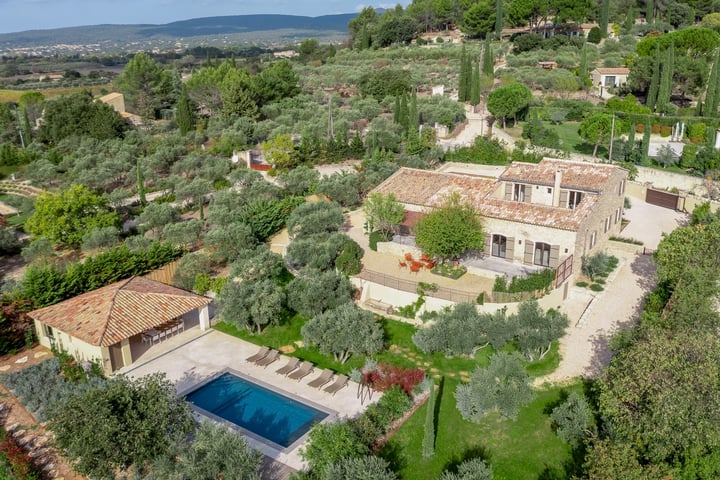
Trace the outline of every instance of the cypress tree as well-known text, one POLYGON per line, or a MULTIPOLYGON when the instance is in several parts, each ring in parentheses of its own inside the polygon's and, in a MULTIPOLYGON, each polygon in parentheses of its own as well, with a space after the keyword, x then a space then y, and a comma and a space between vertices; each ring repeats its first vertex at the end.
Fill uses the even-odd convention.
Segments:
POLYGON ((581 49, 580 63, 578 73, 580 87, 583 91, 587 89, 588 65, 587 49, 584 45, 581 49))
POLYGON ((469 82, 467 82, 467 77, 469 73, 467 70, 467 54, 465 45, 463 45, 462 50, 460 62, 460 72, 458 82, 458 102, 465 102, 468 96, 467 87, 469 82))
POLYGON ((706 90, 704 106, 702 110, 705 116, 715 116, 717 112, 720 84, 720 49, 716 49, 715 55, 706 90))
MULTIPOLYGON (((496 38, 500 39, 501 37, 502 30, 504 18, 504 8, 503 0, 496 0, 496 7, 495 30, 495 34, 496 38)), ((486 35, 486 39, 487 37, 490 35, 486 35)))
POLYGON ((435 437, 435 385, 433 381, 428 393, 429 395, 427 402, 426 418, 424 428, 424 436, 422 445, 423 449, 423 457, 428 458, 434 456, 435 437))
POLYGON ((409 126, 409 115, 407 94, 403 93, 400 99, 400 113, 399 117, 400 121, 400 124, 407 133, 409 126))
POLYGON ((194 129, 195 121, 195 117, 194 110, 186 89, 183 87, 176 106, 176 122, 180 131, 181 135, 185 135, 189 132, 194 129))
POLYGON ((656 57, 650 84, 648 94, 646 101, 646 106, 652 111, 654 111, 658 96, 659 84, 660 80, 661 60, 659 48, 656 47, 656 57))
POLYGON ((674 71, 674 46, 672 42, 666 50, 662 65, 660 81, 657 97, 656 105, 658 110, 665 112, 670 103, 670 99, 672 91, 672 79, 674 71))
POLYGON ((480 67, 479 63, 473 62, 471 67, 472 73, 471 81, 470 98, 470 103, 474 106, 479 104, 480 100, 480 92, 481 90, 480 85, 481 81, 480 74, 480 67))
POLYGON ((414 139, 418 137, 419 123, 419 117, 417 105, 417 98, 416 89, 413 87, 408 110, 408 139, 414 139))
POLYGON ((494 78, 494 56, 490 39, 489 37, 486 37, 483 47, 482 68, 482 74, 487 77, 494 78))
POLYGON ((401 96, 397 95, 395 97, 395 101, 393 111, 393 121, 396 125, 401 123, 401 110, 400 97, 401 96))
POLYGON ((646 0, 646 10, 645 14, 646 22, 649 24, 654 24, 655 13, 655 9, 654 0, 646 0))
POLYGON ((631 123, 631 125, 630 130, 628 136, 628 144, 630 149, 634 149, 635 147, 635 142, 636 124, 634 120, 631 123))
POLYGON ((144 182, 144 178, 142 170, 141 160, 139 156, 136 165, 136 179, 137 183, 138 195, 141 206, 145 207, 147 203, 145 193, 144 182))
POLYGON ((600 14, 598 23, 600 31, 603 38, 607 37, 607 33, 609 18, 610 0, 602 0, 600 7, 600 14))

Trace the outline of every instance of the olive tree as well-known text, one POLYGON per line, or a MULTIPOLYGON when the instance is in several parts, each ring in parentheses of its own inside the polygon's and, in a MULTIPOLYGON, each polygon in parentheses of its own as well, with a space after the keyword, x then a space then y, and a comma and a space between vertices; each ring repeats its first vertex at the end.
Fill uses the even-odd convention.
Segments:
POLYGON ((288 218, 287 223, 288 232, 291 238, 310 235, 327 232, 335 232, 342 226, 344 219, 341 206, 334 202, 328 202, 320 201, 316 202, 303 203, 293 210, 288 218))
POLYGON ((517 319, 516 346, 531 361, 544 358, 550 350, 552 343, 562 337, 568 325, 569 321, 566 315, 552 309, 544 312, 535 299, 520 303, 518 310, 517 319))
POLYGON ((305 342, 311 345, 317 345, 322 354, 333 354, 336 361, 344 364, 353 353, 370 355, 378 352, 382 349, 384 332, 382 327, 371 312, 358 309, 353 303, 349 302, 318 315, 306 323, 301 329, 301 333, 305 342))
POLYGON ((313 269, 303 269, 287 286, 288 306, 303 316, 312 317, 351 301, 352 297, 352 287, 347 277, 336 271, 332 270, 323 272, 313 269))
POLYGON ((272 323, 278 323, 284 311, 285 295, 283 290, 275 281, 268 279, 253 281, 237 281, 231 278, 225 285, 220 298, 221 313, 224 320, 241 328, 245 328, 252 333, 261 333, 264 327, 272 323))
POLYGON ((528 375, 524 367, 521 356, 515 353, 499 352, 491 357, 489 367, 479 367, 470 374, 470 383, 458 386, 455 393, 458 409, 464 419, 479 423, 485 415, 491 412, 498 412, 500 416, 514 419, 520 408, 529 402, 532 398, 533 394, 528 375))

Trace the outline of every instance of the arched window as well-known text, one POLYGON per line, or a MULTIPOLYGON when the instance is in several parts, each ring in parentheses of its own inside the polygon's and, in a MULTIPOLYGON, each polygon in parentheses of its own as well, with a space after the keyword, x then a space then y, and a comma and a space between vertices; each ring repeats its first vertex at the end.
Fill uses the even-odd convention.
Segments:
POLYGON ((550 261, 550 256, 551 246, 548 244, 540 242, 535 242, 534 255, 533 264, 542 266, 549 267, 550 261))
POLYGON ((492 244, 491 255, 497 257, 506 258, 507 246, 507 239, 504 235, 493 234, 492 237, 492 244))

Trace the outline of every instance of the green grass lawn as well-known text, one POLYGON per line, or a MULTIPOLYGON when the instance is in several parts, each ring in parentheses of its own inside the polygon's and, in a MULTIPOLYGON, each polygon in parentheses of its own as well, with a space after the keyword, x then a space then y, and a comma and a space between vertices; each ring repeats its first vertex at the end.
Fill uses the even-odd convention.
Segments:
POLYGON ((538 390, 533 401, 521 410, 516 420, 504 420, 494 414, 489 414, 479 425, 464 420, 455 406, 454 392, 459 382, 453 379, 446 379, 437 400, 436 429, 436 446, 434 456, 426 460, 422 455, 422 447, 426 406, 421 407, 395 434, 379 453, 390 462, 403 479, 436 480, 444 470, 458 464, 465 458, 482 457, 493 466, 495 480, 539 479, 569 479, 564 467, 572 458, 570 448, 560 440, 552 430, 549 412, 569 391, 581 391, 583 385, 579 382, 562 388, 558 387, 538 390))

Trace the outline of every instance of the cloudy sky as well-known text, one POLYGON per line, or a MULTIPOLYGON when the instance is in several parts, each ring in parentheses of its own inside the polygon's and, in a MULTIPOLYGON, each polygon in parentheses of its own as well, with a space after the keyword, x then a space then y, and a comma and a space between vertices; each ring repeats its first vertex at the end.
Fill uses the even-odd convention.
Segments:
MULTIPOLYGON (((364 5, 358 0, 0 0, 0 33, 17 32, 27 30, 101 24, 162 24, 178 20, 203 17, 248 14, 282 14, 316 16, 359 11, 364 5)), ((380 0, 375 6, 395 6, 395 2, 385 5, 380 0)), ((401 1, 405 6, 409 1, 401 1)))

